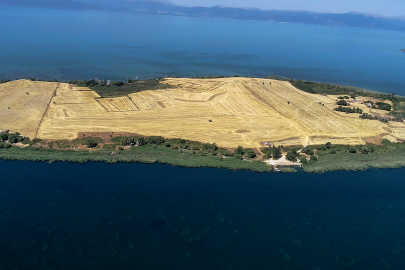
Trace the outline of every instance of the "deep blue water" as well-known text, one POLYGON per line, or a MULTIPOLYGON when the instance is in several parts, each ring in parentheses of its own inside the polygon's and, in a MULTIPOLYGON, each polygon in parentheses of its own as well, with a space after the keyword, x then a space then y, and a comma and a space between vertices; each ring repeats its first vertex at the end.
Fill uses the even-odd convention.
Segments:
POLYGON ((0 161, 0 269, 251 269, 404 269, 405 237, 404 169, 388 170, 370 170, 363 172, 337 172, 322 174, 304 174, 260 173, 202 168, 197 169, 174 167, 166 165, 88 163, 84 164, 0 161))
POLYGON ((345 84, 368 88, 374 90, 405 95, 405 78, 404 73, 405 54, 398 49, 404 48, 405 32, 355 28, 334 27, 254 21, 243 21, 224 19, 194 18, 183 17, 88 11, 65 11, 0 7, 0 31, 1 35, 0 78, 9 78, 13 79, 32 76, 40 78, 65 80, 94 78, 120 80, 137 77, 143 79, 151 77, 168 76, 242 75, 257 76, 278 75, 288 77, 345 84))

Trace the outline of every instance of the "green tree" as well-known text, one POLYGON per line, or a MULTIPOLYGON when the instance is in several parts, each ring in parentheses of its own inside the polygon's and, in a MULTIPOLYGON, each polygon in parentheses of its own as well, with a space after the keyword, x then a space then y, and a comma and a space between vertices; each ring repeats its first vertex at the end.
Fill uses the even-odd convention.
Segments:
POLYGON ((292 162, 298 161, 297 160, 296 153, 295 155, 292 151, 288 151, 290 152, 287 152, 286 159, 292 162))
POLYGON ((243 147, 242 146, 238 146, 235 152, 235 153, 239 155, 243 155, 244 153, 243 147))
POLYGON ((147 143, 145 139, 143 138, 139 138, 137 141, 137 145, 140 146, 146 145, 147 143))
POLYGON ((354 147, 350 147, 348 151, 350 152, 348 153, 356 153, 357 152, 355 148, 354 147))
POLYGON ((86 144, 89 148, 93 148, 97 146, 97 142, 91 138, 88 138, 85 143, 85 146, 86 144))
POLYGON ((335 104, 343 106, 348 106, 348 103, 344 100, 340 100, 335 104))
POLYGON ((18 141, 18 136, 14 134, 9 134, 8 138, 8 142, 12 144, 15 143, 19 142, 18 141))
POLYGON ((305 156, 301 156, 299 157, 300 163, 305 164, 308 162, 307 158, 305 156))
POLYGON ((282 157, 281 150, 281 146, 275 147, 273 144, 272 153, 273 159, 276 159, 274 160, 278 159, 282 157))
POLYGON ((314 155, 310 157, 310 161, 317 161, 318 160, 317 156, 314 155))
POLYGON ((215 142, 214 142, 211 147, 211 148, 213 151, 217 151, 218 149, 218 147, 215 142))
POLYGON ((3 142, 8 140, 9 134, 7 133, 1 133, 0 136, 0 138, 3 142))
POLYGON ((256 156, 256 154, 253 149, 246 149, 245 154, 246 157, 251 158, 255 158, 256 156))

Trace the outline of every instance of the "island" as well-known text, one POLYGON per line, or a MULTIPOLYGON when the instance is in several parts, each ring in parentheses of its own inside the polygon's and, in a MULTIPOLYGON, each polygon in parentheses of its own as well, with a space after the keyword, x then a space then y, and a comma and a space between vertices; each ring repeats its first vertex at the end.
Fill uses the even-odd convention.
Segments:
POLYGON ((405 49, 399 49, 404 52, 405 52, 405 49))
POLYGON ((294 166, 299 166, 306 172, 321 172, 333 170, 362 170, 370 168, 393 168, 405 166, 405 126, 402 113, 405 108, 405 98, 394 94, 387 94, 354 87, 273 77, 264 78, 218 76, 199 78, 162 78, 145 81, 132 80, 115 82, 99 80, 61 82, 38 80, 34 78, 12 81, 0 80, 0 159, 12 160, 59 161, 84 162, 88 161, 164 163, 181 166, 226 168, 236 170, 245 169, 262 172, 269 171, 295 172, 294 166))

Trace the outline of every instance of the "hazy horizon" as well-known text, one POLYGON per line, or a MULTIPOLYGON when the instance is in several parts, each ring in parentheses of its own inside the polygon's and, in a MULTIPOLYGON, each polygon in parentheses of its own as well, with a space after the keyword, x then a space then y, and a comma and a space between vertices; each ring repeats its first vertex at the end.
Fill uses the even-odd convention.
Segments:
POLYGON ((266 10, 290 10, 316 12, 327 13, 343 13, 352 12, 365 13, 375 15, 379 15, 391 17, 400 17, 404 18, 405 10, 405 1, 395 0, 360 0, 356 1, 348 0, 335 1, 329 0, 313 0, 305 2, 297 0, 248 0, 250 1, 242 0, 168 0, 172 4, 184 6, 205 6, 203 7, 221 6, 241 8, 256 8, 266 10))

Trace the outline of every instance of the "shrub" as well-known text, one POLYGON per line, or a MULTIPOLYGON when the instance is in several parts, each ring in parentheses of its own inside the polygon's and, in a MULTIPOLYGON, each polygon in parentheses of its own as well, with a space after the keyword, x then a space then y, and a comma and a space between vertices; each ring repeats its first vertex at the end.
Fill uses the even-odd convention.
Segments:
POLYGON ((200 150, 200 148, 194 145, 191 147, 191 150, 196 151, 200 150))
POLYGON ((286 159, 292 162, 298 161, 297 160, 297 158, 296 153, 291 152, 287 152, 286 159))
POLYGON ((15 143, 19 142, 19 138, 17 137, 20 137, 14 134, 9 134, 8 137, 8 142, 12 144, 15 143))
POLYGON ((215 142, 214 142, 211 147, 211 148, 213 151, 217 151, 219 149, 215 142))
POLYGON ((350 147, 348 151, 350 152, 348 153, 356 153, 357 152, 355 148, 354 147, 350 147))
POLYGON ((318 160, 317 156, 314 155, 310 157, 310 161, 317 161, 318 160))
POLYGON ((0 138, 3 142, 8 140, 9 134, 7 133, 1 133, 0 136, 0 138))
POLYGON ((137 145, 140 146, 146 145, 147 143, 145 139, 143 138, 139 138, 137 141, 137 145))
POLYGON ((314 152, 310 147, 306 147, 302 149, 302 153, 309 155, 314 155, 314 152))
POLYGON ((235 152, 235 153, 239 155, 243 155, 244 153, 243 147, 242 146, 238 146, 235 152))
POLYGON ((32 143, 30 139, 27 137, 25 137, 22 141, 23 144, 31 144, 32 143))
POLYGON ((305 164, 308 162, 307 158, 304 156, 300 156, 299 159, 300 163, 305 164))
POLYGON ((278 159, 282 157, 281 150, 281 146, 275 147, 273 144, 272 153, 273 159, 276 159, 274 160, 278 159))
POLYGON ((336 154, 336 149, 333 149, 329 152, 332 154, 336 154))
POLYGON ((344 100, 340 100, 335 104, 343 106, 348 106, 348 103, 344 100))
POLYGON ((37 143, 41 142, 42 140, 38 138, 33 139, 32 141, 34 144, 37 143))
POLYGON ((390 104, 381 102, 377 102, 374 104, 378 105, 378 108, 382 110, 390 111, 392 107, 390 104))
POLYGON ((236 154, 233 156, 237 159, 242 160, 243 158, 244 157, 240 154, 236 154))
POLYGON ((150 136, 152 137, 147 137, 145 140, 147 144, 158 144, 156 145, 163 144, 165 142, 164 138, 160 136, 150 136))
POLYGON ((363 154, 368 154, 369 153, 369 149, 366 147, 361 149, 360 148, 360 153, 363 154))
POLYGON ((90 138, 86 140, 85 145, 86 145, 90 148, 93 148, 97 146, 98 145, 96 141, 95 141, 91 138, 90 138))
POLYGON ((11 146, 11 144, 2 142, 1 144, 0 142, 0 148, 4 148, 4 149, 12 147, 11 146))
POLYGON ((256 156, 256 154, 253 149, 246 149, 245 153, 246 157, 251 158, 255 158, 256 156))
POLYGON ((326 151, 327 149, 325 145, 323 145, 318 147, 317 146, 317 150, 322 151, 326 151))
POLYGON ((115 82, 111 83, 116 86, 120 86, 124 85, 124 82, 120 81, 115 82))

